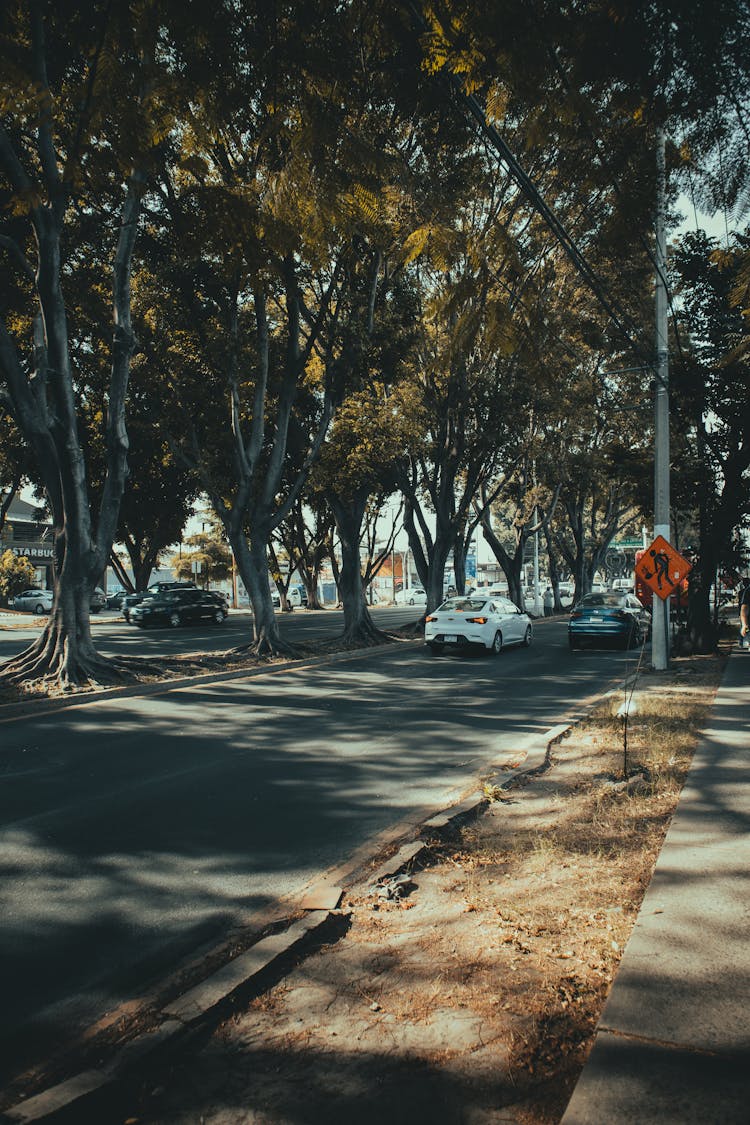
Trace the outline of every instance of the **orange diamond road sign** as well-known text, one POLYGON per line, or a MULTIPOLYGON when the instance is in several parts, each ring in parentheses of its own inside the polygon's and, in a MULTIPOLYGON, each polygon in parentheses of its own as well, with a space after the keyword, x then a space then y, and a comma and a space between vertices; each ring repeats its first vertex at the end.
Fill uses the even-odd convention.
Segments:
POLYGON ((644 552, 635 567, 635 574, 661 599, 666 600, 680 585, 692 568, 692 565, 675 550, 664 537, 658 536, 644 552))

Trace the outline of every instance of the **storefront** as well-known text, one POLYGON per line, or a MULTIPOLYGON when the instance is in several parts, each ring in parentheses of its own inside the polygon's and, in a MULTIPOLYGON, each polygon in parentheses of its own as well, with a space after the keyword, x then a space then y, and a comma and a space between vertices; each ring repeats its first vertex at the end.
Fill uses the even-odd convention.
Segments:
POLYGON ((17 498, 10 505, 0 536, 0 555, 8 551, 19 557, 29 559, 36 572, 36 583, 43 588, 53 587, 54 548, 51 540, 52 530, 50 522, 44 515, 42 510, 17 498))

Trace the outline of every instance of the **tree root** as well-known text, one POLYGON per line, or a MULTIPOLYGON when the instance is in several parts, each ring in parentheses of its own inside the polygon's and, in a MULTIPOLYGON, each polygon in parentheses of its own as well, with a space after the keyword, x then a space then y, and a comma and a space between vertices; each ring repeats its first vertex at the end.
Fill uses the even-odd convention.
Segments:
POLYGON ((282 641, 273 642, 264 637, 245 645, 238 646, 226 652, 226 656, 230 658, 237 655, 244 656, 253 656, 259 659, 280 657, 290 659, 299 659, 303 654, 302 650, 298 647, 282 641))
POLYGON ((339 640, 346 648, 375 647, 390 643, 391 639, 388 634, 377 628, 371 623, 363 623, 343 632, 339 640))
POLYGON ((137 672, 159 674, 160 668, 132 658, 111 659, 101 656, 92 646, 73 655, 65 642, 59 644, 44 635, 29 647, 0 668, 0 682, 17 687, 31 693, 41 692, 52 695, 137 682, 137 672))

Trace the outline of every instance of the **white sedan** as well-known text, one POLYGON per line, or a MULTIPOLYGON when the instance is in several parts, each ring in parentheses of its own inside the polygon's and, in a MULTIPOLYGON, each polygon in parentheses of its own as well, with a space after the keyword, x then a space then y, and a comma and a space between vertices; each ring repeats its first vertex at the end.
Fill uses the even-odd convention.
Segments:
POLYGON ((425 629, 425 644, 434 653, 441 653, 446 648, 460 648, 479 647, 497 654, 507 645, 531 645, 533 633, 531 618, 506 597, 457 596, 448 599, 433 613, 426 618, 425 629))
POLYGON ((397 592, 395 596, 395 604, 400 605, 426 605, 427 598, 424 589, 416 587, 412 587, 397 592))
POLYGON ((31 588, 23 591, 15 596, 12 601, 12 607, 17 610, 29 611, 37 615, 50 612, 53 604, 53 591, 40 588, 31 588))

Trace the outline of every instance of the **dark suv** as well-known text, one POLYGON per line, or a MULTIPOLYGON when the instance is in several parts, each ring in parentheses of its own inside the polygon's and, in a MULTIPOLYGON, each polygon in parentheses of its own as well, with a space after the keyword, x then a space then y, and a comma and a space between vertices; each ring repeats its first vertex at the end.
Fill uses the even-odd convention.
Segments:
POLYGON ((217 592, 202 590, 194 587, 190 588, 183 587, 168 589, 145 598, 141 602, 130 609, 130 621, 141 628, 161 624, 175 627, 203 620, 207 620, 217 624, 222 624, 228 614, 228 606, 226 598, 217 592))
POLYGON ((168 590, 183 589, 196 589, 194 582, 158 581, 146 590, 124 595, 120 604, 123 615, 126 621, 130 621, 130 612, 133 607, 139 604, 145 599, 162 593, 168 590))

